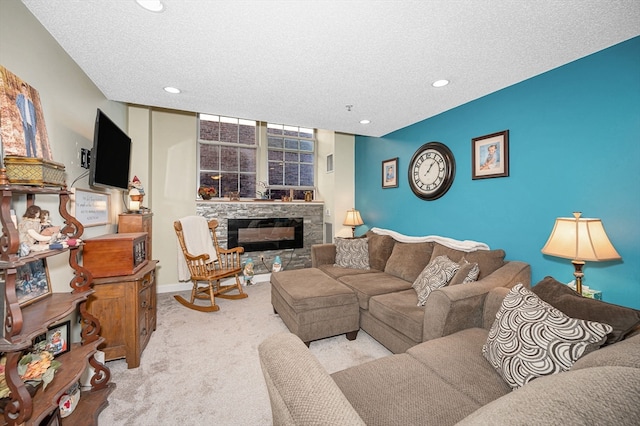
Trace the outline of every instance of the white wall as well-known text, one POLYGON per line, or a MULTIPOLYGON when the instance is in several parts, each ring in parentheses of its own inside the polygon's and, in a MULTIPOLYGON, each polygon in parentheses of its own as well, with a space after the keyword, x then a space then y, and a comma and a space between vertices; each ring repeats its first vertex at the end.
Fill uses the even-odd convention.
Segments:
MULTIPOLYGON (((92 149, 94 122, 97 107, 101 109, 124 129, 126 124, 126 109, 124 105, 108 100, 33 16, 19 0, 0 0, 0 64, 38 90, 54 161, 66 165, 66 179, 68 186, 86 170, 80 168, 80 148, 92 149)), ((50 257, 48 263, 53 292, 67 292, 72 275, 65 255, 50 257)), ((60 223, 61 219, 58 214, 57 197, 39 196, 35 201, 42 207, 50 210, 54 223, 60 223)), ((89 237, 112 232, 113 225, 86 228, 84 236, 89 237)), ((112 191, 112 225, 117 221, 117 212, 121 211, 119 191, 112 191)), ((13 207, 19 217, 25 212, 24 199, 15 198, 13 207)), ((75 187, 88 189, 88 177, 77 181, 75 187)))
POLYGON ((317 130, 318 147, 317 158, 318 165, 317 182, 319 198, 325 201, 325 223, 333 224, 333 236, 351 236, 351 228, 342 226, 347 210, 355 207, 355 187, 354 183, 355 175, 355 137, 351 135, 324 130, 317 130), (334 171, 326 173, 326 156, 333 153, 334 157, 334 171))

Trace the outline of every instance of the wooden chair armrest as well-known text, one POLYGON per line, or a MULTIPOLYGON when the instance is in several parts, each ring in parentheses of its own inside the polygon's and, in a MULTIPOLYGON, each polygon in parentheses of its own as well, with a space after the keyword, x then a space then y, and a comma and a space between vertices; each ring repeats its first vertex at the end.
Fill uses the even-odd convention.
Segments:
POLYGON ((242 247, 233 247, 235 248, 227 249, 219 248, 219 253, 224 254, 234 254, 232 253, 243 254, 244 252, 244 248, 242 247))
POLYGON ((185 253, 185 257, 188 262, 192 262, 199 261, 205 262, 209 260, 210 256, 207 254, 201 254, 197 256, 192 255, 188 253, 185 253))

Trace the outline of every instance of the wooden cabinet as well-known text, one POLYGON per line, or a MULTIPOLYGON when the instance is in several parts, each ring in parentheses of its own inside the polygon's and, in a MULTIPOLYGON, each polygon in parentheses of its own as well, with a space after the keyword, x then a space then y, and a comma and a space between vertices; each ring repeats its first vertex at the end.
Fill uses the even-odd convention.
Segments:
POLYGON ((94 279, 94 293, 88 298, 87 309, 89 313, 99 319, 102 327, 101 335, 105 339, 104 343, 100 348, 105 354, 105 361, 122 358, 126 358, 128 368, 137 368, 140 364, 141 355, 156 327, 156 292, 155 269, 158 261, 151 260, 135 274, 123 276, 94 279))
POLYGON ((149 212, 144 213, 123 213, 119 215, 118 226, 118 233, 127 233, 148 232, 148 243, 147 250, 148 258, 152 260, 152 218, 153 214, 149 212))
POLYGON ((10 213, 14 199, 26 198, 27 207, 35 204, 36 197, 58 197, 59 211, 64 223, 61 232, 70 238, 81 238, 84 229, 78 220, 67 212, 71 192, 64 187, 45 187, 12 185, 7 182, 4 169, 0 169, 0 192, 1 196, 0 219, 2 226, 2 237, 0 241, 0 286, 3 298, 3 325, 0 337, 0 351, 6 355, 5 378, 11 391, 11 396, 3 415, 5 423, 11 425, 37 425, 58 407, 58 401, 64 392, 77 382, 89 363, 95 370, 94 382, 90 391, 83 392, 76 410, 73 414, 63 420, 63 424, 96 424, 99 413, 107 404, 108 396, 115 386, 110 380, 110 370, 93 356, 104 339, 99 335, 100 323, 86 311, 87 298, 93 293, 91 274, 78 263, 81 246, 62 249, 33 252, 19 258, 19 235, 10 213), (32 398, 17 372, 17 366, 22 354, 32 348, 34 339, 47 331, 48 327, 55 325, 74 312, 78 313, 81 321, 81 342, 72 344, 70 351, 61 355, 57 358, 62 364, 45 390, 40 387, 32 398), (70 292, 48 294, 26 306, 20 306, 16 290, 17 282, 17 269, 32 262, 60 255, 67 256, 74 275, 70 282, 70 292))

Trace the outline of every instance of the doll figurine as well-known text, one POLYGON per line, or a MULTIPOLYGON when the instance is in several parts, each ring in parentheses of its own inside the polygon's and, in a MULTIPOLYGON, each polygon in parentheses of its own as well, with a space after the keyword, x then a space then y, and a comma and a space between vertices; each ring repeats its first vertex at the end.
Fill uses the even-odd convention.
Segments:
POLYGON ((21 221, 18 225, 19 237, 20 243, 26 245, 30 251, 41 251, 49 249, 49 245, 53 243, 58 239, 59 233, 59 227, 48 227, 43 235, 41 228, 41 208, 35 205, 31 205, 27 209, 21 221))

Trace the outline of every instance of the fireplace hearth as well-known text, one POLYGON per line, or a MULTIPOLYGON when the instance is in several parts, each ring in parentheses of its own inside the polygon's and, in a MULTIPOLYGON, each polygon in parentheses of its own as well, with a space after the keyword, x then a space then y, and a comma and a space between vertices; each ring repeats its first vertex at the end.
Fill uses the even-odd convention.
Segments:
POLYGON ((228 247, 231 248, 240 246, 244 248, 245 252, 291 249, 296 248, 303 248, 304 244, 304 218, 256 218, 228 219, 227 235, 228 247))

